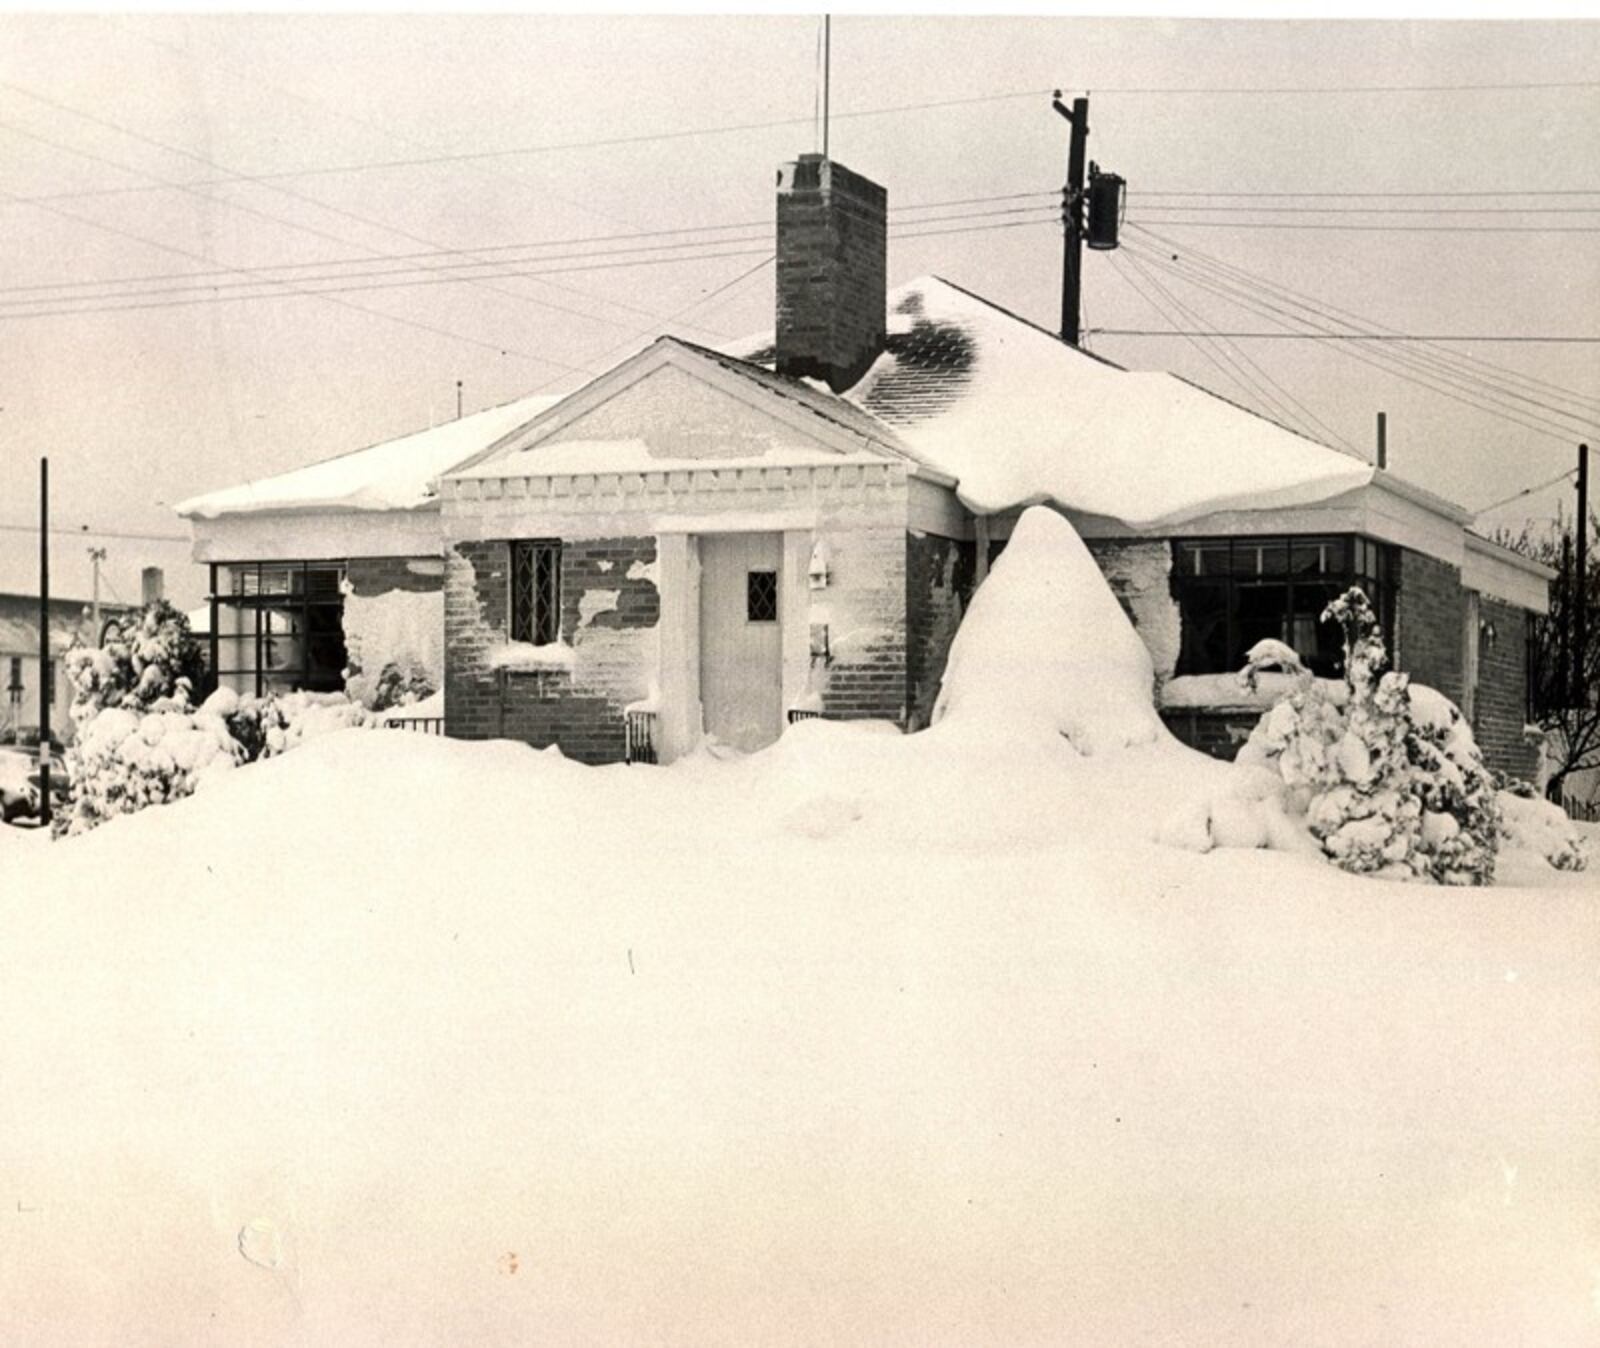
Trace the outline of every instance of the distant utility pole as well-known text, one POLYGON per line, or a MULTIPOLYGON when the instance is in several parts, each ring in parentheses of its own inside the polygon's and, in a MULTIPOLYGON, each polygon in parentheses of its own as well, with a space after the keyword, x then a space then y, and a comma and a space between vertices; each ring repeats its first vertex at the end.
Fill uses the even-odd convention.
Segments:
POLYGON ((40 456, 40 604, 39 610, 40 650, 40 705, 38 758, 40 774, 40 817, 42 826, 48 828, 52 821, 50 743, 50 676, 48 477, 48 457, 40 456))
POLYGON ((463 410, 463 381, 459 379, 455 381, 456 397, 456 419, 460 420, 463 410))
POLYGON ((1386 412, 1378 411, 1376 415, 1376 468, 1386 470, 1388 465, 1387 460, 1387 423, 1386 412))
POLYGON ((1088 129, 1088 97, 1075 98, 1070 109, 1061 101, 1061 92, 1056 90, 1052 103, 1053 110, 1071 125, 1066 181, 1063 191, 1064 248, 1061 317, 1061 338, 1072 346, 1080 345, 1082 252, 1085 241, 1091 250, 1116 249, 1126 182, 1114 173, 1102 173, 1096 164, 1088 163, 1089 189, 1086 197, 1084 186, 1088 129))
POLYGON ((1587 577, 1588 491, 1588 447, 1586 443, 1578 446, 1576 570, 1576 587, 1572 610, 1574 615, 1574 662, 1575 682, 1569 686, 1569 694, 1576 694, 1575 698, 1569 697, 1569 705, 1586 706, 1588 702, 1588 690, 1586 686, 1586 636, 1589 595, 1587 577))
POLYGON ((92 583, 91 628, 95 635, 94 640, 98 645, 100 637, 100 565, 107 555, 106 548, 92 546, 87 549, 92 565, 92 583))

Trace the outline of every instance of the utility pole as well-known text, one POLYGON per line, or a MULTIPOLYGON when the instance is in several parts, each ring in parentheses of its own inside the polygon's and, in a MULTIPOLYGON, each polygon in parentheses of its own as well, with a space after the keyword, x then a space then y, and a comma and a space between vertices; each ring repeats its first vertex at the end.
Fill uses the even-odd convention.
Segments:
POLYGON ((1075 347, 1080 343, 1081 277, 1083 235, 1082 208, 1088 126, 1088 101, 1086 97, 1075 98, 1070 109, 1061 100, 1061 92, 1056 90, 1051 107, 1071 125, 1066 183, 1063 193, 1064 248, 1061 317, 1061 338, 1075 347))
POLYGON ((1589 691, 1586 685, 1586 636, 1589 590, 1587 579, 1588 491, 1588 445, 1579 444, 1577 496, 1576 582, 1574 604, 1575 683, 1572 690, 1577 696, 1573 705, 1587 706, 1589 691))
POLYGON ((48 828, 52 821, 50 744, 50 682, 48 475, 48 457, 40 456, 40 595, 39 619, 40 705, 38 759, 40 775, 40 817, 42 826, 48 828))
POLYGON ((1378 410, 1376 425, 1376 466, 1381 470, 1387 470, 1387 423, 1386 412, 1378 410))
POLYGON ((463 380, 459 379, 455 381, 456 399, 456 420, 461 419, 463 408, 463 380))
POLYGON ((1562 536, 1562 551, 1559 578, 1562 616, 1559 635, 1560 643, 1558 675, 1558 692, 1561 707, 1570 707, 1573 701, 1572 652, 1571 636, 1573 627, 1572 538, 1569 530, 1562 536))
POLYGON ((100 641, 100 565, 107 555, 106 549, 91 546, 87 549, 92 565, 92 585, 91 626, 96 644, 100 641))

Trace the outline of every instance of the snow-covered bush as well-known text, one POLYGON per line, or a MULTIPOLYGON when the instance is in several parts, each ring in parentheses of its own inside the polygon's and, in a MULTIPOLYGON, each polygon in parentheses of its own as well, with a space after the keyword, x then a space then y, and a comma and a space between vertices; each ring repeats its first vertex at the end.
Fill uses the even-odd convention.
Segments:
POLYGON ((1503 839, 1506 844, 1521 847, 1542 857, 1556 870, 1583 871, 1588 867, 1587 847, 1561 808, 1539 797, 1514 791, 1500 791, 1499 796, 1503 839))
MULTIPOLYGON (((1262 717, 1238 759, 1242 765, 1274 769, 1286 785, 1285 805, 1300 813, 1325 854, 1346 871, 1472 885, 1491 882, 1501 817, 1493 780, 1458 709, 1434 689, 1411 685, 1406 675, 1387 669, 1387 655, 1372 608, 1361 590, 1353 588, 1327 606, 1323 619, 1338 621, 1345 633, 1345 680, 1349 693, 1340 706, 1299 666, 1296 688, 1262 717)), ((1285 648, 1264 651, 1253 650, 1250 668, 1266 666, 1268 656, 1282 667, 1285 648)))
POLYGON ((190 795, 205 775, 234 767, 244 760, 244 752, 220 717, 175 705, 142 713, 122 707, 107 707, 80 724, 77 738, 68 754, 70 789, 67 810, 56 818, 57 832, 83 833, 115 815, 135 812, 149 805, 169 802, 190 795))
POLYGON ((105 708, 147 709, 167 700, 189 700, 204 671, 200 647, 192 636, 187 617, 165 600, 156 600, 112 630, 101 647, 73 645, 64 656, 66 672, 75 692, 70 714, 77 727, 105 708))
POLYGON ((56 833, 80 834, 116 815, 188 796, 209 774, 288 750, 314 735, 368 722, 367 711, 342 694, 291 693, 255 699, 220 688, 197 710, 191 700, 203 667, 185 615, 159 600, 128 621, 99 648, 79 646, 68 651, 64 665, 75 690, 71 713, 77 732, 67 752, 68 802, 55 821, 56 833))

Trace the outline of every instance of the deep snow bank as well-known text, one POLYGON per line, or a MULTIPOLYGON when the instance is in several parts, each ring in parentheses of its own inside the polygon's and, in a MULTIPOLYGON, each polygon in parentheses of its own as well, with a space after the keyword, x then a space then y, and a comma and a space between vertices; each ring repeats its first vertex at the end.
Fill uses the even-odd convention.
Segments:
POLYGON ((1002 555, 977 591, 953 643, 933 720, 955 722, 993 736, 995 742, 1052 734, 1063 735, 1083 755, 1156 741, 1166 734, 1152 704, 1154 676, 1150 654, 1107 585, 1102 571, 1067 519, 1049 508, 1035 507, 1023 512, 1002 555))
MULTIPOLYGON (((1597 944, 1591 892, 1414 891, 1376 907, 1370 883, 1272 854, 1188 855, 1082 832, 1036 834, 1034 849, 985 850, 959 795, 940 801, 909 840, 883 829, 861 847, 848 802, 788 820, 771 805, 803 762, 838 800, 881 766, 899 788, 963 742, 812 726, 786 753, 660 770, 584 767, 515 745, 352 730, 228 774, 190 799, 1 857, 0 1122, 6 1183, 0 1232, 0 1338, 29 1345, 303 1344, 1200 1343, 1593 1343, 1600 1253, 1589 1198, 1600 1175, 1597 944), (968 835, 935 852, 925 842, 939 826, 968 835)), ((984 786, 1015 806, 1034 792, 1103 820, 1123 804, 1099 799, 1105 779, 1164 769, 1160 749, 1081 760, 1057 736, 1052 774, 1000 753, 984 786)))

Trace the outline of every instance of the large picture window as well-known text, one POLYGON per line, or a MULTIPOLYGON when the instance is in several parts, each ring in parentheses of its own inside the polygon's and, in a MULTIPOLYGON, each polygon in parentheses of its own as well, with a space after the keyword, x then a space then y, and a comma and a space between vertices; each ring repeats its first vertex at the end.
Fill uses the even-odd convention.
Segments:
POLYGON ((1337 624, 1320 621, 1326 604, 1353 585, 1360 585, 1372 603, 1392 650, 1393 587, 1391 549, 1360 536, 1330 535, 1179 540, 1174 543, 1172 587, 1181 615, 1181 644, 1177 674, 1218 674, 1240 669, 1246 653, 1257 641, 1272 637, 1292 647, 1312 671, 1323 678, 1343 674, 1342 634, 1337 624))
POLYGON ((212 666, 218 686, 249 694, 292 691, 337 691, 343 689, 343 673, 347 660, 343 630, 342 564, 326 562, 265 562, 213 566, 212 666))
POLYGON ((513 640, 545 645, 558 641, 560 634, 560 541, 551 539, 517 540, 511 544, 510 636, 513 640))

